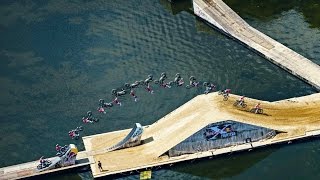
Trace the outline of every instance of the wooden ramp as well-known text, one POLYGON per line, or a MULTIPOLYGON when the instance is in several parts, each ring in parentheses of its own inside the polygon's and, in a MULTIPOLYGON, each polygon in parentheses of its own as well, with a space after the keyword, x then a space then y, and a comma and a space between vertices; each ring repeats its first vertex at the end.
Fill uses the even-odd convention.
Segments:
POLYGON ((307 83, 313 86, 320 91, 320 66, 316 64, 304 57, 283 45, 262 33, 252 27, 248 24, 230 8, 221 0, 193 0, 193 6, 195 14, 214 26, 222 32, 233 38, 238 40, 251 49, 253 49, 261 55, 273 63, 282 68, 301 79, 307 83))
POLYGON ((130 130, 124 130, 90 136, 83 138, 87 153, 87 156, 92 156, 94 162, 101 161, 104 171, 100 172, 97 167, 97 164, 90 164, 94 177, 99 177, 107 175, 130 171, 159 165, 172 163, 195 158, 245 149, 251 148, 251 145, 246 144, 235 147, 231 147, 219 149, 214 152, 203 152, 199 154, 184 155, 175 157, 169 157, 164 154, 170 149, 209 124, 222 121, 229 120, 265 127, 283 132, 277 135, 273 138, 263 142, 256 142, 252 143, 255 147, 266 145, 297 138, 302 138, 308 136, 320 134, 320 113, 319 109, 320 101, 320 94, 316 94, 308 96, 274 102, 261 101, 253 99, 247 99, 248 108, 238 108, 232 105, 239 96, 231 95, 228 101, 223 101, 222 96, 215 93, 205 95, 200 95, 196 97, 151 125, 145 127, 142 140, 152 137, 153 140, 144 144, 135 147, 103 153, 99 150, 110 147, 123 139, 130 130), (258 114, 250 113, 249 111, 257 102, 261 102, 264 109, 265 114, 258 114))
POLYGON ((82 158, 77 158, 76 163, 75 165, 63 167, 45 171, 39 172, 36 171, 37 166, 39 163, 39 161, 34 161, 16 165, 0 168, 0 180, 6 180, 19 179, 41 175, 52 173, 60 171, 64 171, 69 169, 78 168, 89 165, 91 163, 90 160, 84 157, 80 157, 82 158))

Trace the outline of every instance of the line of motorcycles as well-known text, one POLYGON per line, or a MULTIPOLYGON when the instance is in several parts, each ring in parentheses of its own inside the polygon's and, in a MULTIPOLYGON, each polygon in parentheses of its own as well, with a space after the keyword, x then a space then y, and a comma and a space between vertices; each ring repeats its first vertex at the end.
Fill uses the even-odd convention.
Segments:
MULTIPOLYGON (((247 106, 246 102, 244 101, 236 100, 233 105, 233 106, 238 107, 246 108, 247 106)), ((249 111, 249 112, 257 114, 263 114, 263 109, 261 108, 251 108, 249 111)))
MULTIPOLYGON (((145 80, 142 80, 136 81, 133 83, 125 83, 122 87, 115 89, 111 89, 111 94, 117 98, 118 97, 123 96, 131 92, 131 90, 136 88, 143 87, 147 88, 152 83, 153 83, 165 88, 170 88, 173 86, 178 87, 182 87, 185 83, 180 73, 177 73, 172 81, 167 81, 168 79, 167 73, 163 72, 158 79, 154 79, 153 75, 149 74, 145 80)), ((82 117, 82 118, 83 123, 94 123, 99 122, 99 118, 94 117, 92 112, 88 111, 86 115, 82 117)), ((100 112, 104 112, 105 114, 104 108, 112 108, 115 102, 113 101, 109 102, 105 102, 104 98, 99 100, 99 104, 98 111, 100 112)), ((200 82, 196 80, 195 76, 191 76, 190 78, 189 76, 189 84, 188 84, 184 87, 188 89, 201 87, 200 82)), ((214 91, 216 86, 211 83, 207 82, 203 82, 202 86, 206 88, 206 89, 203 94, 207 94, 214 91)), ((80 125, 81 129, 77 129, 69 131, 69 136, 73 139, 78 139, 79 137, 79 131, 80 131, 84 130, 83 129, 80 125)))
MULTIPOLYGON (((129 93, 131 89, 137 88, 141 86, 147 87, 150 83, 158 84, 159 86, 171 88, 173 86, 174 86, 178 87, 183 85, 184 83, 183 79, 180 74, 181 73, 177 73, 172 81, 165 81, 168 79, 167 75, 164 71, 162 74, 161 72, 160 78, 156 79, 153 78, 153 75, 148 75, 148 76, 145 80, 135 81, 135 82, 131 84, 129 83, 125 83, 124 86, 116 89, 111 89, 111 94, 115 96, 121 96, 125 95, 129 93)), ((200 82, 196 80, 197 79, 193 76, 192 75, 189 79, 190 83, 185 86, 188 89, 195 87, 200 87, 200 82)), ((213 91, 214 91, 215 87, 212 83, 207 82, 203 82, 203 86, 206 87, 206 91, 203 93, 207 94, 213 91)), ((108 103, 109 107, 112 107, 112 103, 108 103)), ((101 101, 100 104, 102 104, 101 101)))

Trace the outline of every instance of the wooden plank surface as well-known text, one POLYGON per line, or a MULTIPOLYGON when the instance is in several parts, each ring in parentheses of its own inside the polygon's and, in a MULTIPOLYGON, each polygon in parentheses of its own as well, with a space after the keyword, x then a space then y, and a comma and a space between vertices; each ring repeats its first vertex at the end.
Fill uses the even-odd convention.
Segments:
POLYGON ((247 45, 248 46, 263 55, 269 60, 278 66, 286 70, 304 81, 309 84, 320 90, 320 66, 316 64, 285 46, 262 33, 252 27, 248 24, 238 15, 221 0, 193 0, 194 11, 196 15, 197 15, 205 20, 215 26, 223 32, 247 45))
POLYGON ((39 161, 34 161, 20 164, 6 167, 0 168, 0 176, 0 180, 6 180, 19 179, 29 177, 31 177, 39 175, 46 174, 59 171, 63 171, 69 169, 75 168, 88 165, 91 163, 95 163, 91 161, 84 161, 86 157, 82 157, 76 160, 81 161, 81 163, 72 166, 68 166, 45 171, 39 172, 36 171, 37 166, 39 163, 39 161))
MULTIPOLYGON (((221 96, 216 93, 206 95, 201 95, 196 97, 164 117, 159 120, 145 129, 142 139, 153 137, 154 141, 138 146, 111 152, 91 154, 95 162, 101 161, 104 167, 107 171, 99 171, 96 164, 91 164, 91 166, 94 177, 98 177, 110 174, 129 171, 134 169, 179 161, 183 160, 186 156, 180 156, 173 159, 162 155, 167 151, 174 146, 209 124, 226 120, 231 120, 274 129, 285 132, 277 135, 273 138, 262 142, 256 142, 255 145, 257 146, 280 142, 283 140, 293 139, 296 137, 305 137, 307 131, 319 132, 320 122, 320 113, 319 109, 320 101, 320 94, 313 95, 274 102, 263 101, 247 98, 248 109, 238 108, 233 106, 234 101, 240 97, 232 94, 228 101, 223 101, 221 96), (257 102, 261 102, 264 109, 265 114, 261 115, 254 114, 249 112, 250 108, 254 106, 257 102)), ((130 132, 126 130, 116 133, 112 132, 85 138, 87 142, 91 142, 91 150, 93 151, 104 146, 100 139, 102 139, 106 142, 105 147, 112 146, 107 140, 111 140, 118 135, 124 137, 123 132, 130 132), (93 144, 97 144, 96 148, 93 144)), ((247 146, 240 146, 232 149, 227 149, 223 148, 214 152, 219 154, 224 153, 230 150, 239 150, 247 146)), ((187 158, 194 157, 190 155, 187 158)))

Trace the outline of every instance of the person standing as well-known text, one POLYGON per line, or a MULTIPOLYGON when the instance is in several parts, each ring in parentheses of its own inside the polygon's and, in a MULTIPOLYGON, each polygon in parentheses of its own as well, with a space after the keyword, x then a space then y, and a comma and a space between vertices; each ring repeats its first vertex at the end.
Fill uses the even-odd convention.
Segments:
POLYGON ((99 160, 98 163, 98 167, 101 173, 102 170, 103 172, 102 164, 99 160))

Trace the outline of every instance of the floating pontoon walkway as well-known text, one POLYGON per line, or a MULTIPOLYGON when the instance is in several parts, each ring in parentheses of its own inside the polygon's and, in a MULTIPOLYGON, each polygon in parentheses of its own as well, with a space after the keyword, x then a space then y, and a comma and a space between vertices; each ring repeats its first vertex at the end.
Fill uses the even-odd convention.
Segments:
POLYGON ((83 138, 87 153, 87 156, 92 158, 94 162, 101 161, 105 170, 101 172, 98 170, 97 163, 91 165, 91 169, 94 177, 100 177, 108 175, 122 173, 167 164, 193 159, 254 148, 267 145, 284 142, 316 135, 320 135, 320 113, 319 109, 320 103, 320 93, 308 96, 273 102, 261 101, 253 99, 247 99, 248 108, 240 108, 233 106, 233 102, 240 97, 232 94, 228 101, 223 101, 222 96, 215 93, 205 95, 200 95, 196 97, 151 125, 145 127, 141 138, 146 141, 144 144, 137 146, 110 152, 104 151, 107 147, 110 147, 119 142, 131 131, 125 130, 90 136, 83 138), (167 151, 211 123, 222 122, 220 121, 231 120, 238 122, 274 129, 278 132, 273 138, 255 142, 230 147, 213 149, 208 151, 172 157, 167 156, 167 151), (258 114, 250 113, 249 109, 259 102, 261 102, 264 109, 265 114, 258 114), (147 141, 149 138, 153 140, 147 141))
POLYGON ((304 57, 283 45, 264 34, 255 29, 248 24, 237 14, 230 8, 221 0, 193 0, 194 13, 209 23, 214 26, 219 30, 229 36, 238 40, 244 44, 251 49, 253 49, 261 55, 273 63, 282 68, 301 79, 307 83, 313 86, 318 90, 320 90, 320 66, 316 64, 304 57))

